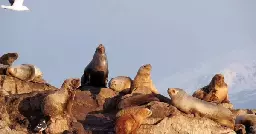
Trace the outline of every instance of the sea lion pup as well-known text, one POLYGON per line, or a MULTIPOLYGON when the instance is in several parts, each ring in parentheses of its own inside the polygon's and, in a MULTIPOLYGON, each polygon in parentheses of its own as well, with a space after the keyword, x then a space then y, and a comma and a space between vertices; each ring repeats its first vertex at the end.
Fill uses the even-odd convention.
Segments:
POLYGON ((256 115, 254 114, 244 114, 236 116, 235 123, 238 124, 243 124, 246 128, 246 130, 247 132, 256 133, 256 115))
POLYGON ((7 53, 3 55, 0 57, 0 64, 11 66, 14 61, 17 60, 18 56, 19 58, 18 53, 7 53))
POLYGON ((234 120, 232 112, 228 109, 222 106, 201 100, 197 98, 191 96, 186 93, 183 89, 177 88, 168 88, 168 93, 171 98, 171 104, 177 108, 181 111, 186 113, 187 114, 193 114, 196 116, 206 117, 211 119, 219 123, 224 126, 234 129, 234 120))
POLYGON ((210 83, 206 86, 201 89, 198 90, 194 92, 192 96, 209 102, 213 102, 218 104, 221 103, 230 103, 228 95, 228 86, 225 82, 224 80, 224 76, 221 74, 216 74, 212 79, 210 83))
POLYGON ((101 43, 96 49, 92 60, 91 61, 86 67, 84 70, 84 73, 81 78, 81 86, 86 86, 103 87, 107 87, 108 77, 109 72, 108 67, 108 63, 107 56, 105 52, 105 48, 101 43))
POLYGON ((132 82, 132 79, 130 77, 126 76, 118 76, 113 78, 109 81, 108 85, 109 87, 109 88, 113 89, 113 90, 118 92, 129 93, 130 91, 131 86, 132 82))
POLYGON ((73 100, 75 96, 75 92, 73 90, 77 89, 80 85, 80 79, 76 79, 70 78, 71 79, 66 79, 63 83, 60 90, 58 90, 52 93, 45 97, 42 103, 41 108, 45 116, 55 117, 59 115, 63 115, 66 114, 71 115, 71 110, 70 110, 72 106, 72 100, 73 100))
POLYGON ((40 83, 46 83, 44 79, 43 78, 43 74, 39 68, 34 65, 30 64, 20 64, 22 65, 15 66, 11 66, 7 68, 7 73, 6 71, 7 75, 8 75, 12 76, 24 81, 28 81, 40 83))
POLYGON ((140 126, 141 124, 144 120, 152 115, 152 111, 147 108, 141 108, 135 113, 125 114, 120 116, 116 121, 115 128, 116 134, 135 134, 137 130, 140 126))
POLYGON ((134 91, 138 89, 150 89, 150 91, 156 94, 160 94, 159 93, 152 81, 151 76, 151 72, 152 68, 151 64, 144 64, 144 65, 140 67, 133 81, 133 83, 131 87, 131 90, 134 91))

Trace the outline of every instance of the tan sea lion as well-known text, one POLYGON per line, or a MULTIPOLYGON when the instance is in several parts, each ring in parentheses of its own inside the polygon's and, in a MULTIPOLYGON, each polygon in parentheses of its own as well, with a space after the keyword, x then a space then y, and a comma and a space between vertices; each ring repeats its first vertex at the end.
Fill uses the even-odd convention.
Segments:
POLYGON ((201 89, 198 90, 194 92, 192 96, 200 99, 203 100, 210 102, 219 103, 230 103, 228 95, 228 86, 225 82, 224 80, 224 76, 221 74, 216 74, 212 79, 210 83, 206 86, 201 89))
POLYGON ((24 81, 29 81, 41 83, 45 83, 45 81, 43 79, 43 74, 39 68, 34 65, 30 64, 20 64, 22 65, 15 66, 11 66, 7 68, 7 75, 9 75, 15 77, 24 81))
MULTIPOLYGON (((151 64, 144 64, 144 65, 140 67, 133 81, 133 83, 131 87, 132 92, 136 92, 136 90, 138 90, 142 89, 143 90, 150 89, 150 91, 156 94, 160 94, 159 93, 152 81, 151 76, 151 72, 152 68, 151 64)), ((139 92, 141 92, 140 90, 139 92)))
POLYGON ((81 78, 81 86, 86 86, 103 87, 107 87, 109 70, 108 69, 108 63, 107 56, 105 52, 105 47, 101 44, 96 48, 93 58, 89 64, 85 67, 84 72, 84 73, 81 78))
POLYGON ((0 64, 11 66, 14 61, 17 60, 18 56, 18 53, 7 53, 3 55, 0 57, 0 64))
POLYGON ((132 79, 130 77, 126 76, 119 76, 112 78, 109 82, 108 84, 109 88, 110 88, 114 90, 114 91, 128 93, 130 92, 131 85, 132 83, 132 79))
POLYGON ((246 128, 247 132, 254 133, 256 133, 256 115, 254 114, 244 114, 236 116, 235 123, 238 124, 243 124, 246 128))
POLYGON ((140 126, 141 124, 144 120, 152 115, 152 111, 147 108, 141 108, 141 109, 136 112, 137 113, 130 114, 126 114, 119 117, 116 121, 115 128, 116 134, 135 134, 137 130, 140 126))
POLYGON ((52 93, 45 97, 42 103, 41 107, 42 111, 46 116, 55 117, 59 115, 62 115, 67 114, 71 115, 71 113, 72 103, 75 96, 75 92, 73 90, 77 89, 80 85, 80 79, 70 78, 71 79, 66 79, 63 83, 60 89, 52 93))
POLYGON ((171 98, 171 104, 176 107, 181 111, 186 113, 187 114, 193 114, 196 116, 203 116, 211 119, 219 123, 224 126, 234 129, 234 118, 232 113, 229 109, 225 108, 222 106, 209 102, 204 101, 192 96, 188 95, 183 89, 177 88, 168 88, 168 93, 171 98))

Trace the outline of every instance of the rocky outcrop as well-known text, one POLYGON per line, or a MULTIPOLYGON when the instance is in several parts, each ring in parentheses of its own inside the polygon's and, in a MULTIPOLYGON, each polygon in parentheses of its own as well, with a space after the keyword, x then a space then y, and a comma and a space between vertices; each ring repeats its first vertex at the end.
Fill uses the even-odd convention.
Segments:
POLYGON ((3 97, 0 97, 0 106, 1 112, 0 116, 1 121, 5 122, 10 129, 13 129, 18 131, 22 131, 27 133, 31 132, 32 128, 35 127, 40 119, 44 117, 40 107, 42 101, 47 95, 51 91, 45 91, 43 92, 35 92, 24 94, 11 95, 3 97))
POLYGON ((59 89, 55 87, 50 85, 51 84, 46 84, 30 82, 23 81, 14 77, 4 75, 0 75, 0 95, 3 96, 15 94, 21 94, 30 93, 36 91, 43 91, 52 90, 56 90, 59 89))

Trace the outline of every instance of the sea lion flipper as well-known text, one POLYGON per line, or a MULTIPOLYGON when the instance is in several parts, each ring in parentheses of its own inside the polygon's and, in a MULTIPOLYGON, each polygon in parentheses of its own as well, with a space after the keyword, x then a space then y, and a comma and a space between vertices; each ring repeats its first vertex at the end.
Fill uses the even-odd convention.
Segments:
POLYGON ((222 103, 230 103, 228 93, 225 99, 224 99, 222 103))

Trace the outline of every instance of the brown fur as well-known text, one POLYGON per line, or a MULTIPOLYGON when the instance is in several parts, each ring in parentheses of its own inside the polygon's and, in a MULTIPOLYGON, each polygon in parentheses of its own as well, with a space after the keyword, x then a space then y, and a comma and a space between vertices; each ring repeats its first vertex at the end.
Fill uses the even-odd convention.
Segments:
POLYGON ((130 106, 132 107, 125 108, 119 111, 118 112, 116 115, 116 117, 118 117, 128 114, 134 114, 139 110, 144 107, 142 106, 130 106))
POLYGON ((110 86, 108 87, 114 90, 114 91, 128 93, 130 92, 131 85, 132 83, 132 79, 130 77, 124 76, 118 76, 116 77, 111 79, 108 84, 110 86))
POLYGON ((192 96, 200 99, 203 100, 210 102, 219 103, 229 103, 228 90, 228 86, 225 82, 224 80, 224 76, 221 74, 216 74, 212 79, 210 83, 206 86, 201 89, 198 90, 194 92, 192 96))
POLYGON ((2 55, 0 58, 0 64, 7 65, 11 66, 14 61, 17 60, 18 56, 19 58, 18 53, 9 53, 2 55))
POLYGON ((130 94, 123 96, 121 101, 118 104, 118 108, 121 109, 133 106, 137 106, 142 105, 148 103, 152 101, 158 101, 160 100, 156 97, 155 96, 154 94, 143 94, 133 95, 130 94))
POLYGON ((137 113, 126 114, 119 117, 116 122, 115 127, 116 134, 136 134, 137 128, 138 130, 140 126, 144 120, 150 116, 151 116, 152 113, 151 110, 150 110, 146 108, 141 108, 141 109, 136 112, 137 113))
POLYGON ((150 91, 156 94, 160 94, 159 93, 152 81, 151 76, 151 72, 152 68, 151 64, 146 64, 142 66, 141 66, 138 71, 137 74, 134 79, 131 88, 132 91, 136 90, 137 88, 144 89, 142 88, 148 89, 146 88, 150 89, 150 91))
POLYGON ((234 118, 232 112, 228 109, 222 106, 214 104, 210 102, 207 102, 191 96, 186 93, 183 89, 175 88, 168 88, 168 93, 171 98, 171 103, 181 111, 186 113, 187 114, 194 114, 196 117, 197 115, 209 118, 219 123, 224 126, 230 127, 230 128, 234 129, 234 118))

